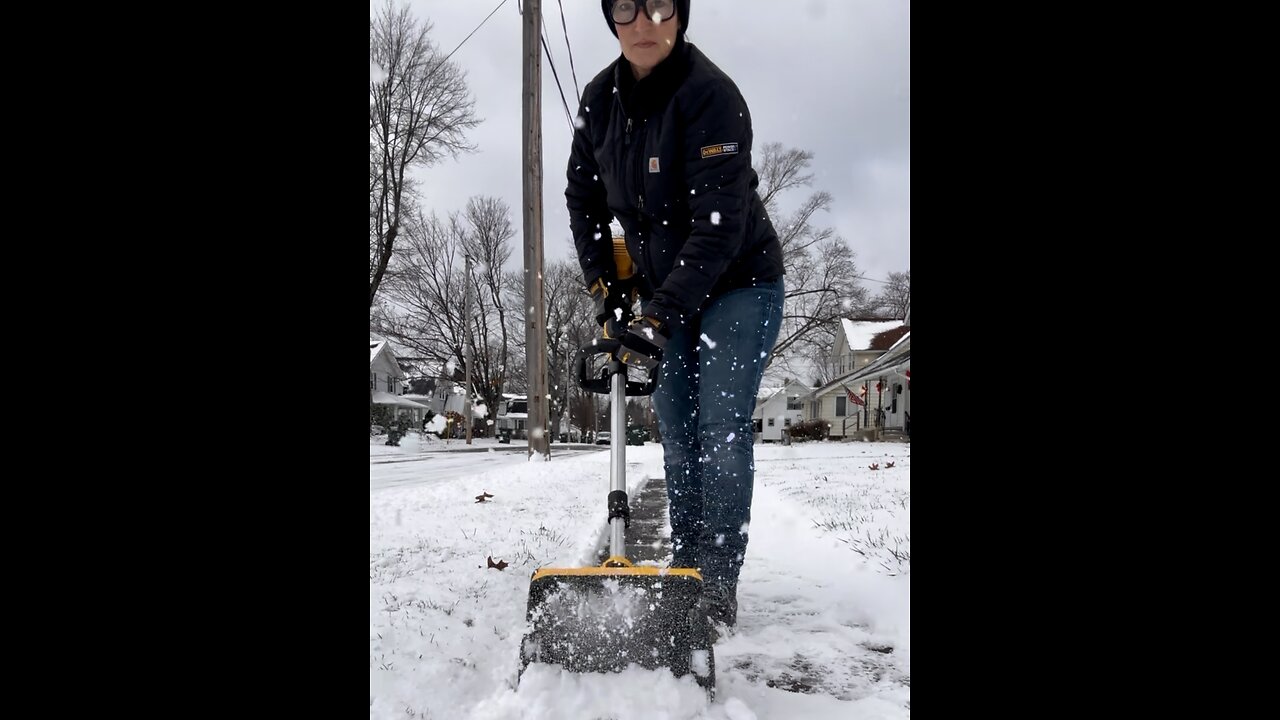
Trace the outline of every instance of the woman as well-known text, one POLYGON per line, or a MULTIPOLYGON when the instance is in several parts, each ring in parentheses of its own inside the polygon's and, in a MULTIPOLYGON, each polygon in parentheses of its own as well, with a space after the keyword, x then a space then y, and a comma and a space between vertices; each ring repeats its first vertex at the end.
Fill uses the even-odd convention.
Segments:
POLYGON ((568 167, 567 205, 579 260, 606 336, 621 338, 618 360, 647 370, 662 363, 654 399, 663 441, 673 547, 672 567, 700 567, 704 580, 703 608, 713 620, 732 626, 737 620, 736 586, 748 539, 754 466, 752 414, 761 376, 777 338, 783 303, 783 263, 779 241, 756 189, 759 180, 751 164, 752 131, 749 111, 734 82, 683 37, 688 26, 690 0, 601 0, 604 16, 621 47, 621 56, 586 85, 568 167), (617 218, 637 274, 624 284, 614 261, 610 223, 617 218), (641 317, 631 318, 633 290, 643 299, 641 317))

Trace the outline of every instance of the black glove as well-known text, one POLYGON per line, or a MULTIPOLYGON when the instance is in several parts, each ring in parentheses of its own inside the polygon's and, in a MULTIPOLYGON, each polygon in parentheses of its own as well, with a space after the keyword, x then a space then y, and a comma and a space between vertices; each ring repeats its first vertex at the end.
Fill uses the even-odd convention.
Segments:
POLYGON ((624 311, 620 319, 613 315, 608 316, 601 327, 601 338, 616 340, 620 339, 628 332, 628 326, 633 319, 632 313, 624 311))
POLYGON ((623 309, 624 321, 629 321, 630 315, 625 298, 626 294, 616 281, 608 285, 606 278, 602 276, 589 286, 589 292, 592 298, 594 305, 596 323, 601 326, 610 318, 616 318, 617 314, 615 311, 618 307, 623 309))
POLYGON ((627 331, 621 338, 621 346, 616 353, 617 359, 625 365, 641 368, 647 373, 661 362, 665 345, 668 339, 668 334, 660 321, 647 317, 641 317, 633 320, 628 326, 627 331))

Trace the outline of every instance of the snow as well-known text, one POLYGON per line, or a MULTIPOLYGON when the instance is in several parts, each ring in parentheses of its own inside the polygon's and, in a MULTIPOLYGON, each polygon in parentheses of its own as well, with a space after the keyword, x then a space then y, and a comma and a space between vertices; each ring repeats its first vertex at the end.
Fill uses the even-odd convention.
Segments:
POLYGON ((877 334, 900 327, 904 324, 899 320, 877 321, 857 321, 846 319, 841 320, 850 350, 862 350, 869 349, 873 339, 877 334))
MULTIPOLYGON (((790 446, 755 445, 756 470, 750 540, 740 581, 738 626, 715 644, 716 700, 710 703, 692 678, 632 666, 622 673, 573 675, 551 666, 531 665, 516 685, 530 574, 541 566, 575 567, 591 564, 603 539, 610 453, 606 447, 551 444, 551 457, 529 462, 526 444, 501 445, 490 439, 443 441, 411 433, 397 449, 370 441, 370 718, 434 717, 550 720, 554 718, 662 718, 764 719, 910 718, 910 445, 899 443, 796 443, 790 446), (488 567, 488 557, 510 564, 502 571, 488 567)), ((634 497, 651 477, 662 477, 662 447, 649 443, 627 447, 627 489, 634 497)))

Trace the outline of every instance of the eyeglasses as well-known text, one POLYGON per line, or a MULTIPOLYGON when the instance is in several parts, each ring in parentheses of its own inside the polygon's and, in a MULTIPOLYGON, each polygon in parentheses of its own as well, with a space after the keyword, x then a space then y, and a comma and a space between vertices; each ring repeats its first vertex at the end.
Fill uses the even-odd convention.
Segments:
POLYGON ((637 10, 639 5, 644 5, 651 18, 655 16, 662 22, 670 20, 674 15, 675 8, 673 0, 619 0, 612 5, 611 15, 615 25, 623 25, 632 23, 637 17, 637 10))

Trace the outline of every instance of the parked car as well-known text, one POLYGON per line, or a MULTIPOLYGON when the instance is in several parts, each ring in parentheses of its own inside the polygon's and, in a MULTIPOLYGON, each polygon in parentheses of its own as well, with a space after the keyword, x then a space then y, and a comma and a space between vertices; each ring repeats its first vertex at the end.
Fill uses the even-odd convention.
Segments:
POLYGON ((595 440, 595 444, 599 445, 602 444, 607 445, 611 444, 611 432, 607 431, 602 431, 597 433, 595 440))
POLYGON ((643 426, 633 426, 627 429, 626 438, 626 445, 644 446, 645 442, 652 439, 648 428, 643 426))

